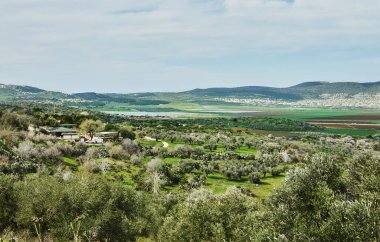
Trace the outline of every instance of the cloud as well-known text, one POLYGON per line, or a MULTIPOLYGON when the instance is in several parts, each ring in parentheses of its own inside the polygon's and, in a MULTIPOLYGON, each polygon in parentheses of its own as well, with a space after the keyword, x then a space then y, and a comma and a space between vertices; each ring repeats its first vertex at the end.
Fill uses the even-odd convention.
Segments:
POLYGON ((151 6, 147 5, 148 6, 144 6, 139 8, 136 8, 121 9, 113 11, 112 10, 111 14, 119 15, 126 14, 132 14, 147 13, 155 11, 159 7, 155 6, 151 6))
MULTIPOLYGON (((328 57, 337 49, 345 49, 338 52, 341 57, 334 57, 338 61, 344 61, 342 52, 345 52, 344 58, 349 58, 354 49, 378 50, 380 46, 380 2, 376 0, 298 0, 292 1, 270 0, 139 0, 112 1, 94 0, 1 0, 0 5, 2 12, 0 19, 0 81, 6 78, 39 81, 45 86, 53 79, 61 80, 74 79, 78 81, 88 82, 96 79, 100 88, 101 82, 99 77, 125 81, 127 85, 136 90, 140 87, 135 83, 135 79, 154 80, 161 80, 162 85, 154 84, 145 88, 156 89, 170 87, 183 75, 188 79, 193 79, 193 85, 203 85, 208 79, 210 85, 220 79, 224 83, 230 83, 225 76, 240 82, 235 85, 249 83, 249 76, 266 76, 273 80, 278 77, 269 72, 253 73, 252 68, 240 69, 236 79, 232 74, 239 71, 231 67, 239 63, 243 66, 251 62, 256 62, 263 58, 274 64, 285 55, 313 64, 313 57, 323 53, 328 57), (220 71, 215 69, 220 60, 224 60, 220 71), (195 63, 206 63, 202 67, 195 63)), ((280 66, 287 66, 285 56, 282 63, 276 63, 280 66)), ((288 71, 288 80, 297 77, 288 71)), ((117 81, 112 89, 121 83, 117 81)), ((373 69, 373 76, 378 73, 373 69)))

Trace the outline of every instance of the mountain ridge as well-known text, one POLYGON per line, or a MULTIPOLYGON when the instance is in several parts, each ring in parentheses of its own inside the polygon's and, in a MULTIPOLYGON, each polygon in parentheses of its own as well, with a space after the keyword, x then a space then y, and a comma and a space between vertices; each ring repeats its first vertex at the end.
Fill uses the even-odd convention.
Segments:
POLYGON ((247 86, 231 88, 217 88, 195 89, 184 92, 183 93, 189 94, 211 96, 221 96, 221 95, 233 97, 245 97, 258 98, 263 97, 271 99, 298 100, 316 98, 323 94, 343 94, 353 95, 361 93, 373 94, 374 93, 380 93, 380 81, 376 82, 368 82, 364 83, 354 82, 304 82, 293 86, 280 88, 261 86, 247 86))
POLYGON ((69 103, 88 103, 92 102, 103 103, 111 102, 135 105, 152 105, 167 104, 171 102, 184 102, 205 103, 224 102, 224 99, 247 99, 270 100, 279 100, 289 102, 295 102, 305 100, 310 100, 323 99, 323 96, 332 96, 336 95, 345 98, 353 97, 358 94, 363 94, 368 96, 380 93, 380 81, 376 82, 326 82, 315 81, 301 83, 288 87, 283 87, 279 88, 275 87, 259 86, 225 87, 217 87, 200 89, 199 88, 182 92, 158 92, 124 93, 108 93, 86 92, 68 94, 60 92, 48 91, 35 87, 24 85, 0 84, 0 100, 5 101, 55 101, 59 100, 69 103))

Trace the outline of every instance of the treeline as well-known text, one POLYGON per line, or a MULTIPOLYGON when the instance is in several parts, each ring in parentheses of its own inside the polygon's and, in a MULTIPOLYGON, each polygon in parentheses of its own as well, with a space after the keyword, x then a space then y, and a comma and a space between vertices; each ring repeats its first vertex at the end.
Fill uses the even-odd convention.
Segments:
POLYGON ((128 121, 134 126, 159 127, 165 127, 168 129, 196 129, 204 131, 208 129, 242 128, 262 130, 275 131, 320 131, 325 128, 304 122, 296 120, 281 118, 272 118, 266 117, 264 118, 223 118, 201 119, 162 120, 147 120, 143 121, 139 120, 134 120, 128 121))
POLYGON ((289 173, 285 183, 262 203, 243 189, 231 187, 223 194, 215 195, 205 189, 194 190, 188 195, 173 193, 150 194, 136 191, 126 186, 105 179, 99 176, 84 173, 76 175, 72 174, 68 175, 63 171, 52 176, 40 174, 21 179, 8 175, 0 175, 0 230, 4 239, 16 239, 24 241, 50 241, 135 241, 139 238, 149 238, 155 241, 380 241, 380 179, 378 175, 380 171, 379 158, 368 154, 361 154, 348 161, 343 166, 341 162, 323 154, 314 154, 303 166, 289 173))
POLYGON ((302 121, 282 118, 271 118, 267 117, 259 118, 214 118, 208 119, 204 118, 190 119, 148 119, 144 120, 131 118, 119 115, 112 115, 100 112, 92 111, 84 111, 76 108, 66 107, 62 105, 22 103, 15 105, 1 105, 2 109, 21 114, 25 114, 34 118, 37 125, 48 125, 52 126, 64 123, 80 124, 84 119, 99 119, 106 123, 127 123, 135 127, 150 127, 152 128, 163 127, 167 130, 179 130, 184 131, 188 130, 209 131, 211 129, 218 130, 222 130, 234 128, 239 128, 263 130, 274 131, 295 131, 310 132, 323 131, 323 127, 307 123, 302 121))
MULTIPOLYGON (((12 117, 12 121, 10 118, 8 123, 12 126, 11 128, 19 130, 25 130, 25 127, 22 127, 17 123, 19 119, 27 118, 27 125, 32 124, 35 126, 56 126, 60 124, 74 124, 78 125, 82 122, 87 119, 103 119, 101 115, 96 112, 89 112, 81 110, 74 108, 65 107, 60 105, 44 104, 38 105, 30 103, 19 103, 12 105, 0 104, 0 119, 4 119, 6 117, 12 117)), ((8 127, 0 126, 3 129, 8 127)))

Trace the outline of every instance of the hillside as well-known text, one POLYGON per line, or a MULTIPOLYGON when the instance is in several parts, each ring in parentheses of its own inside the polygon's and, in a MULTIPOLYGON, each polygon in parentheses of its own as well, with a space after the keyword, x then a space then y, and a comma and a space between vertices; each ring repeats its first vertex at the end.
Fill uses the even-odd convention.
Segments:
POLYGON ((0 84, 0 100, 13 102, 14 101, 50 101, 70 98, 70 95, 64 93, 52 91, 47 91, 39 88, 28 86, 14 85, 0 84))
POLYGON ((324 94, 347 94, 350 96, 361 93, 368 94, 373 94, 380 93, 380 82, 365 83, 347 82, 307 82, 285 88, 278 88, 258 86, 251 86, 231 88, 218 88, 196 89, 182 93, 199 96, 220 97, 253 98, 259 98, 278 99, 291 101, 308 99, 313 98, 318 98, 324 94))
POLYGON ((318 107, 379 107, 380 101, 380 82, 363 83, 349 82, 306 82, 293 86, 284 88, 280 88, 260 86, 252 86, 229 88, 218 88, 196 89, 184 92, 136 93, 127 94, 109 93, 100 93, 90 92, 70 94, 48 91, 39 88, 27 86, 9 85, 0 84, 0 100, 4 102, 25 101, 35 101, 50 102, 58 100, 69 106, 87 106, 96 107, 105 105, 108 103, 117 103, 125 105, 145 106, 175 103, 194 103, 206 105, 232 104, 237 105, 246 104, 260 106, 279 106, 318 107))

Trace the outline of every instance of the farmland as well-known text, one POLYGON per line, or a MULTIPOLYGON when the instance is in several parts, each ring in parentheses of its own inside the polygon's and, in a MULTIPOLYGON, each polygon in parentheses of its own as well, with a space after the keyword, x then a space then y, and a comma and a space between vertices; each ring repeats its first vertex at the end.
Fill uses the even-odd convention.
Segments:
POLYGON ((351 1, 339 0, 159 0, 123 1, 77 0, 73 1, 3 0, 0 4, 1 13, 0 68, 0 242, 380 242, 380 0, 351 1))
MULTIPOLYGON (((313 124, 322 126, 327 129, 323 132, 334 134, 343 134, 359 136, 375 135, 379 133, 380 127, 380 110, 368 109, 326 109, 308 108, 300 109, 278 108, 243 106, 213 105, 187 104, 182 103, 168 104, 158 106, 155 108, 148 109, 135 106, 133 115, 139 115, 139 111, 143 117, 146 113, 137 110, 150 110, 156 116, 171 116, 171 112, 177 118, 206 118, 229 117, 241 117, 258 118, 262 117, 283 118, 297 120, 301 120, 313 124)), ((104 107, 96 110, 101 111, 118 110, 123 116, 123 108, 109 108, 104 107)), ((292 134, 283 134, 287 136, 292 134)))
MULTIPOLYGON (((78 236, 84 238, 92 231, 97 231, 95 237, 99 239, 105 238, 117 241, 129 240, 154 241, 176 241, 178 236, 168 237, 168 233, 176 229, 176 219, 181 216, 181 222, 203 227, 206 218, 221 220, 238 216, 239 221, 232 221, 230 226, 221 225, 225 231, 230 231, 231 226, 245 230, 242 235, 227 235, 230 241, 239 240, 244 241, 253 235, 260 242, 269 235, 251 231, 249 226, 263 226, 261 218, 266 217, 265 227, 275 230, 281 230, 277 223, 285 205, 291 204, 296 207, 285 211, 291 218, 296 210, 303 217, 303 205, 295 205, 310 192, 317 197, 303 202, 315 204, 315 199, 332 213, 336 207, 325 201, 346 202, 347 195, 338 195, 358 188, 356 199, 362 202, 368 201, 360 195, 373 187, 356 186, 356 177, 374 177, 380 148, 376 122, 364 125, 369 118, 375 121, 377 116, 369 115, 359 123, 353 124, 367 110, 295 110, 240 107, 188 105, 185 113, 197 115, 185 117, 147 116, 143 117, 116 115, 92 109, 84 109, 46 104, 21 103, 3 105, 0 117, 0 185, 2 189, 0 196, 13 198, 0 200, 1 206, 7 208, 6 213, 0 213, 1 237, 32 241, 39 238, 74 238, 72 226, 77 226, 78 236), (358 168, 358 162, 367 162, 370 170, 358 168), (193 221, 193 215, 187 213, 201 214, 202 220, 193 221), (51 133, 55 130, 68 131, 70 135, 51 133), (327 189, 326 200, 322 199, 320 189, 327 189), (350 190, 339 190, 343 186, 350 190)), ((294 217, 293 223, 306 223, 294 217)), ((336 219, 332 214, 328 219, 336 219)), ((197 236, 203 233, 196 231, 197 236)))

